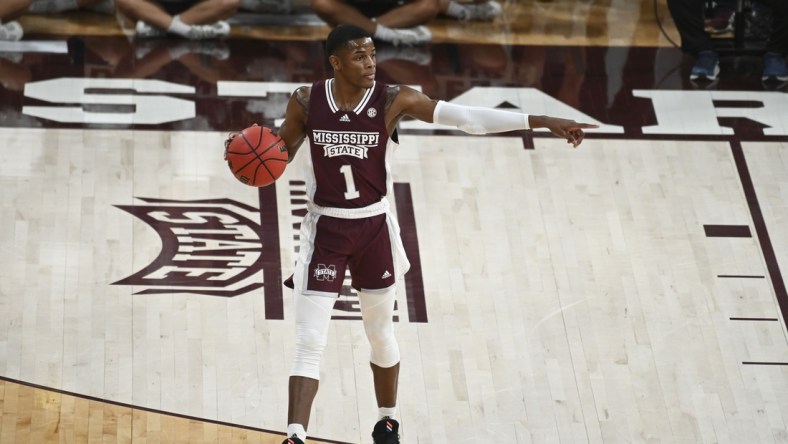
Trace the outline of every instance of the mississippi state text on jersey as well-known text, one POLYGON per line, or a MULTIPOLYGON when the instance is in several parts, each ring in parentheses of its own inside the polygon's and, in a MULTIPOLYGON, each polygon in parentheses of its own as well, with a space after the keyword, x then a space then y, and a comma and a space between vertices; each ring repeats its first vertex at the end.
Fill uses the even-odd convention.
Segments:
POLYGON ((349 111, 339 109, 332 92, 333 79, 315 82, 312 86, 307 124, 307 133, 310 139, 309 159, 306 180, 308 197, 316 204, 324 207, 359 208, 374 204, 387 194, 391 186, 390 159, 396 146, 387 133, 384 116, 387 86, 378 82, 368 89, 354 109, 349 111))

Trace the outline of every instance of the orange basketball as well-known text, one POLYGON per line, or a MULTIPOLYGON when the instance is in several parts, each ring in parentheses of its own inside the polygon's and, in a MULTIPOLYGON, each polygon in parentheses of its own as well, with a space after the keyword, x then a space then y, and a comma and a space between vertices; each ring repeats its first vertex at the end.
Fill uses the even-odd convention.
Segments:
POLYGON ((287 165, 288 154, 285 142, 268 128, 254 124, 244 130, 232 139, 230 143, 226 145, 225 158, 231 171, 239 181, 249 186, 260 187, 270 185, 282 175, 287 165))

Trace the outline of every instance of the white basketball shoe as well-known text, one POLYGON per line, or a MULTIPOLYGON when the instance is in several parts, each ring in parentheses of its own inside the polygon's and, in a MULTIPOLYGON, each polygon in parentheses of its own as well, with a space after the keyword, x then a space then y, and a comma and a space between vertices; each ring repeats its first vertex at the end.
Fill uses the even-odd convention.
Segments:
POLYGON ((22 27, 19 22, 15 21, 9 21, 11 22, 4 23, 0 22, 0 41, 18 41, 22 38, 24 33, 22 27))
POLYGON ((135 33, 137 37, 142 38, 153 38, 164 37, 167 33, 166 31, 155 27, 143 21, 138 21, 136 24, 135 33))
POLYGON ((502 13, 502 5, 496 1, 485 1, 487 2, 475 3, 463 3, 462 6, 463 10, 461 20, 481 21, 492 21, 502 13))
POLYGON ((191 25, 187 38, 194 40, 216 39, 226 37, 230 32, 230 26, 228 22, 224 21, 218 21, 214 23, 198 25, 191 25))
POLYGON ((411 46, 429 43, 432 39, 431 31, 424 25, 411 28, 398 28, 392 30, 396 36, 392 43, 397 46, 403 45, 404 46, 411 46))

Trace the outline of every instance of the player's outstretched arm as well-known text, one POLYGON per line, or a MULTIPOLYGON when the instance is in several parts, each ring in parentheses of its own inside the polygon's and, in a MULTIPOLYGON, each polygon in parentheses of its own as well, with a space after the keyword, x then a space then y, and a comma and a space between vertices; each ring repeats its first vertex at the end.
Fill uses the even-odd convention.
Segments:
POLYGON ((532 116, 527 114, 490 108, 459 105, 439 100, 435 107, 433 119, 435 123, 455 126, 461 130, 471 134, 482 134, 539 128, 547 128, 556 136, 564 138, 575 147, 581 143, 584 137, 583 129, 596 128, 594 124, 579 123, 572 120, 558 118, 547 116, 532 116))
POLYGON ((583 129, 599 127, 593 124, 579 123, 572 120, 558 118, 547 116, 530 116, 526 114, 490 108, 459 105, 441 101, 434 101, 427 96, 406 86, 402 86, 392 106, 392 115, 398 120, 403 114, 427 122, 454 126, 463 131, 472 134, 484 134, 536 128, 547 128, 555 135, 565 139, 575 147, 581 143, 584 137, 583 129))

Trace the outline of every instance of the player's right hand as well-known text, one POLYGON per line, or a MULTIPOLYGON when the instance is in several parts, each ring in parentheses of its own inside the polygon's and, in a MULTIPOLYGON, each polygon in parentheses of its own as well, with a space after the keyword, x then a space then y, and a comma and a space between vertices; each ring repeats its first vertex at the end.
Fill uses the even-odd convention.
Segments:
MULTIPOLYGON (((241 134, 241 131, 233 131, 235 132, 230 132, 224 142, 224 159, 227 160, 227 153, 230 145, 233 139, 240 134, 241 134)), ((251 126, 257 126, 257 123, 255 123, 251 126)))
POLYGON ((230 132, 224 142, 224 160, 227 160, 227 153, 229 149, 229 147, 233 139, 241 133, 239 132, 230 132))

